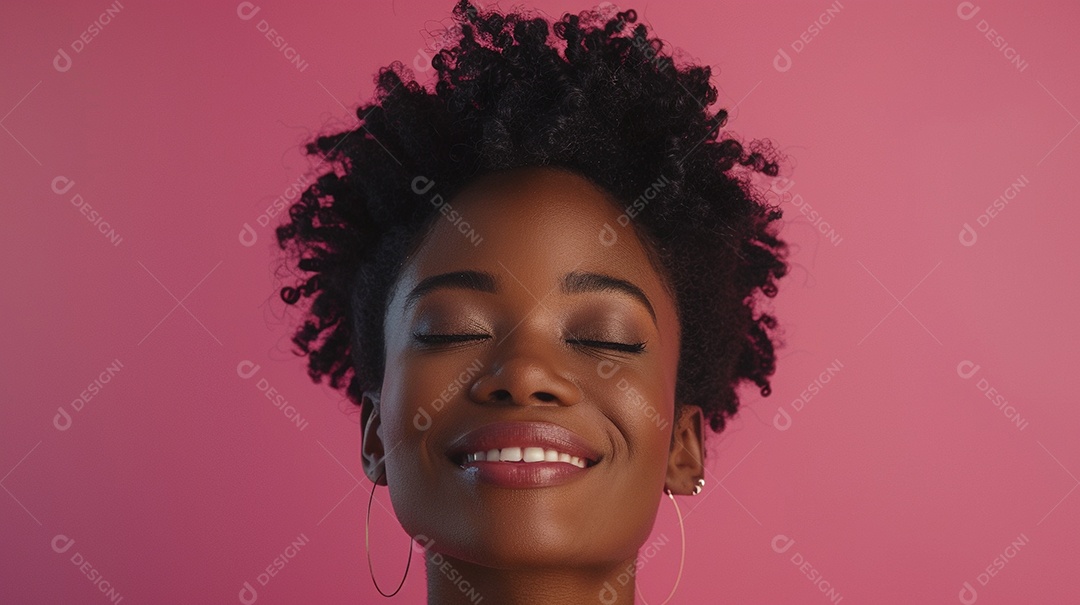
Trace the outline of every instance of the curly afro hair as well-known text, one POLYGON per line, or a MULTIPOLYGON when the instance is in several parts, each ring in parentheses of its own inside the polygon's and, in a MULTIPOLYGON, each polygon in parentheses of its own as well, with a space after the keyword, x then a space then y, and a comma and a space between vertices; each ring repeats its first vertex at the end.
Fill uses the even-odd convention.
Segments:
POLYGON ((727 120, 727 110, 708 111, 718 97, 707 66, 677 64, 632 10, 604 15, 598 10, 566 15, 556 22, 522 13, 482 12, 463 0, 453 9, 455 42, 430 58, 437 77, 433 86, 420 85, 399 61, 379 70, 374 101, 357 108, 358 127, 315 138, 305 150, 335 168, 320 175, 289 209, 289 220, 276 228, 277 243, 301 272, 296 283, 279 291, 287 305, 311 297, 303 322, 291 338, 300 355, 308 355, 308 375, 317 383, 324 377, 358 406, 363 391, 380 389, 385 368, 383 322, 388 295, 405 259, 433 222, 439 210, 411 187, 415 178, 424 175, 448 198, 485 173, 525 166, 548 166, 570 170, 590 180, 622 204, 637 204, 630 224, 660 263, 676 302, 681 334, 675 401, 700 406, 712 430, 719 433, 740 407, 736 387, 751 380, 765 397, 770 393, 769 377, 775 370, 776 319, 759 306, 777 293, 776 281, 787 273, 787 244, 776 235, 781 211, 765 201, 755 184, 756 173, 777 176, 780 158, 768 140, 746 144, 718 133, 727 120))

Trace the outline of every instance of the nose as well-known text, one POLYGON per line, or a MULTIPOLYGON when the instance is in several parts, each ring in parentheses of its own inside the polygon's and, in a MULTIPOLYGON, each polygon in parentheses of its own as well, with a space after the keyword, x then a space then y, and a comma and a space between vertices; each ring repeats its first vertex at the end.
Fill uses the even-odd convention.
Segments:
POLYGON ((571 380, 563 369, 564 365, 559 363, 561 353, 554 347, 540 346, 540 336, 521 335, 507 337, 496 349, 489 371, 482 373, 470 387, 469 394, 473 401, 484 404, 529 405, 573 405, 581 401, 581 390, 578 384, 571 380))

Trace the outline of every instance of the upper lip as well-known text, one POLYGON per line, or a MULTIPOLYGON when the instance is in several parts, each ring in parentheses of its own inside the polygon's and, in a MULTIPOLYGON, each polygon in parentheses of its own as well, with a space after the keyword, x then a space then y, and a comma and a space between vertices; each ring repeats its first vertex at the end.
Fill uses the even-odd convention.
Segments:
POLYGON ((503 421, 487 424, 471 430, 457 438, 451 443, 446 454, 457 463, 462 455, 509 447, 539 447, 556 450, 586 460, 589 465, 596 463, 601 459, 601 454, 586 440, 576 433, 562 426, 548 422, 522 421, 503 421))

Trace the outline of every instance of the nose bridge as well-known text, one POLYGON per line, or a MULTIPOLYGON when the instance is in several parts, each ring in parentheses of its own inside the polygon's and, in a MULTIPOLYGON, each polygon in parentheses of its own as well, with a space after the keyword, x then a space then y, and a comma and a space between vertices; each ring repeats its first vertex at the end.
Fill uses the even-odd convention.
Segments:
POLYGON ((485 403, 496 402, 523 405, 549 404, 572 405, 580 401, 580 388, 568 377, 567 350, 561 343, 561 336, 539 326, 532 326, 527 320, 522 322, 496 345, 488 372, 482 375, 473 385, 472 394, 477 401, 485 403))

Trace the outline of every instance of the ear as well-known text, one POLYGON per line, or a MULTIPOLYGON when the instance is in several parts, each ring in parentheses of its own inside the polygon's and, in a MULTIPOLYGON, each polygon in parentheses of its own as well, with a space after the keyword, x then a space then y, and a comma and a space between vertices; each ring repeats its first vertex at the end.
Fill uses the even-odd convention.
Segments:
POLYGON ((380 395, 378 391, 364 391, 362 398, 360 422, 361 430, 361 459, 364 472, 371 481, 379 485, 387 485, 385 474, 385 451, 383 442, 379 431, 381 426, 380 413, 380 395))
POLYGON ((672 447, 669 456, 666 486, 673 494, 691 495, 699 479, 704 479, 703 432, 703 413, 699 406, 686 404, 682 406, 682 412, 675 422, 672 447))

